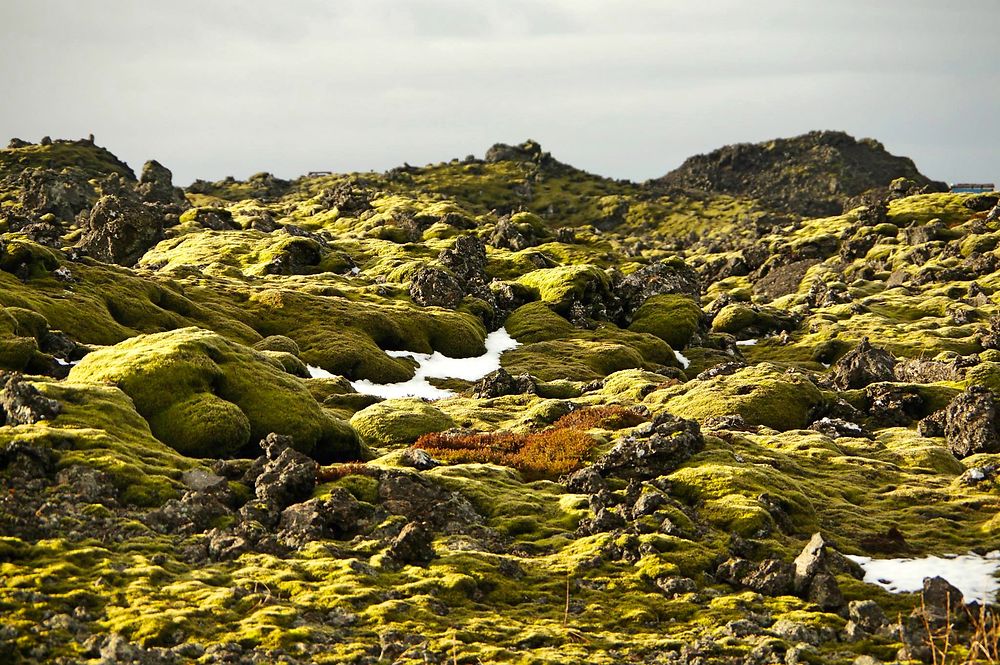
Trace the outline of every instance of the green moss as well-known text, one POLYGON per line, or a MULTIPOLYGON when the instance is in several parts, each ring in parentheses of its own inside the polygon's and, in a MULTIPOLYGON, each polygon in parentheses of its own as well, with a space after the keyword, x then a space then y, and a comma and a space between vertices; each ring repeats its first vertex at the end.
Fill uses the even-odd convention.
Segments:
POLYGON ((278 369, 259 353, 204 330, 188 328, 154 335, 139 336, 117 345, 91 353, 70 372, 73 381, 117 385, 132 398, 138 411, 148 419, 155 435, 179 451, 196 456, 216 456, 232 453, 272 432, 293 436, 295 447, 322 457, 349 457, 358 454, 357 442, 345 425, 325 413, 301 381, 278 369))
MULTIPOLYGON (((256 231, 207 231, 199 229, 161 242, 146 253, 140 262, 140 266, 170 273, 181 273, 193 270, 205 271, 210 274, 227 275, 234 274, 226 269, 236 269, 238 273, 249 277, 276 274, 342 272, 352 267, 349 258, 323 245, 311 238, 277 232, 269 234, 256 231)), ((181 217, 182 224, 187 216, 193 217, 198 209, 191 209, 181 217)))
POLYGON ((680 295, 667 294, 650 297, 635 313, 628 330, 652 334, 668 343, 673 349, 682 349, 686 347, 700 327, 701 321, 704 316, 699 306, 691 299, 680 295))
POLYGON ((734 303, 723 308, 712 321, 712 329, 716 332, 738 335, 746 331, 750 334, 758 335, 774 331, 793 328, 791 316, 773 307, 763 306, 751 306, 738 303, 734 303))
POLYGON ((985 387, 997 394, 1000 394, 1000 362, 983 362, 978 365, 969 369, 966 374, 966 380, 969 385, 976 385, 985 387))
POLYGON ((300 355, 301 351, 297 343, 293 340, 283 335, 271 335, 253 344, 253 348, 260 351, 272 351, 289 353, 297 357, 300 355))
POLYGON ((772 364, 763 363, 742 370, 730 376, 719 376, 703 381, 690 382, 676 393, 668 391, 664 395, 666 408, 674 414, 703 421, 709 418, 740 414, 750 425, 761 425, 779 430, 797 429, 807 426, 811 411, 825 400, 817 387, 804 374, 787 372, 772 364))
POLYGON ((609 290, 609 281, 607 275, 597 267, 592 265, 574 265, 536 270, 521 276, 517 282, 537 292, 539 298, 559 312, 565 314, 573 302, 584 302, 598 294, 605 293, 609 290))
POLYGON ((554 312, 544 302, 533 302, 519 308, 509 315, 505 323, 505 327, 509 334, 519 342, 526 343, 551 340, 570 335, 575 331, 572 324, 560 315, 554 312))
POLYGON ((967 194, 936 193, 921 195, 911 196, 890 202, 888 215, 889 221, 899 226, 906 226, 910 224, 924 224, 934 219, 940 219, 947 224, 951 224, 963 222, 971 216, 971 211, 962 204, 971 197, 967 194))
POLYGON ((154 437, 147 423, 136 411, 132 401, 120 389, 36 378, 33 383, 43 395, 59 402, 62 409, 56 418, 31 425, 0 427, 0 447, 13 440, 26 441, 58 451, 60 467, 81 464, 96 468, 109 474, 120 491, 125 502, 141 505, 156 505, 176 494, 181 472, 194 466, 195 462, 183 457, 154 437))
POLYGON ((55 141, 48 145, 33 144, 18 148, 11 148, 0 150, 0 173, 16 173, 27 168, 44 168, 57 170, 74 169, 88 177, 95 177, 115 173, 134 180, 135 176, 127 166, 107 150, 87 142, 55 141))
POLYGON ((401 445, 413 443, 423 434, 441 431, 455 426, 454 421, 442 411, 418 399, 392 399, 375 404, 358 412, 351 418, 350 423, 358 433, 364 443, 376 446, 401 445))

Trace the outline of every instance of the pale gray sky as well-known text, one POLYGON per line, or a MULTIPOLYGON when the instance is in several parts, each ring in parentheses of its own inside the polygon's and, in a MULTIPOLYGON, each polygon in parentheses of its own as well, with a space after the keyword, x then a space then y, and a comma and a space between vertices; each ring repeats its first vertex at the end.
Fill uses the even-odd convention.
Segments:
POLYGON ((136 0, 0 0, 0 139, 78 138, 90 134, 137 169, 146 158, 157 158, 175 172, 175 182, 248 175, 264 169, 287 178, 312 170, 383 170, 403 163, 422 164, 482 153, 493 143, 536 139, 559 160, 608 176, 640 180, 665 174, 687 157, 729 143, 795 135, 813 129, 840 129, 881 140, 891 152, 911 156, 926 175, 943 180, 1000 180, 1000 38, 1000 0, 840 0, 820 3, 797 0, 337 0, 173 0, 155 3, 136 0))

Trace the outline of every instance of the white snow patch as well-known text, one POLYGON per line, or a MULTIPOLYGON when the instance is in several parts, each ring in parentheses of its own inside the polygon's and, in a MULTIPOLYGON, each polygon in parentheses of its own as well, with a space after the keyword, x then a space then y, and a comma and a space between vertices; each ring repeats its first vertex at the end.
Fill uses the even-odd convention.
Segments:
POLYGON ((690 360, 681 353, 680 351, 674 350, 674 354, 676 358, 681 364, 683 369, 687 369, 690 364, 690 360))
POLYGON ((354 275, 358 275, 361 271, 360 267, 355 266, 350 269, 350 274, 354 275))
POLYGON ((966 602, 993 603, 996 599, 1000 584, 996 576, 1000 566, 1000 551, 994 551, 984 555, 969 554, 961 555, 929 556, 918 559, 874 559, 869 557, 848 555, 848 557, 861 565, 865 571, 865 582, 878 585, 893 593, 917 592, 923 589, 923 578, 941 576, 962 592, 966 602))
POLYGON ((745 340, 740 340, 736 341, 736 346, 753 346, 757 344, 758 340, 756 339, 749 339, 745 340))
POLYGON ((79 360, 75 361, 68 361, 61 358, 56 357, 55 360, 58 365, 71 367, 76 366, 80 362, 79 360))
MULTIPOLYGON (((386 351, 387 355, 394 357, 407 357, 413 359, 418 364, 414 377, 404 382, 384 384, 377 384, 367 380, 358 380, 350 383, 358 392, 386 398, 411 397, 420 397, 434 400, 453 396, 453 391, 435 387, 427 380, 432 378, 443 379, 460 379, 470 381, 475 381, 500 368, 500 357, 503 352, 516 348, 520 344, 508 334, 504 327, 486 336, 485 342, 486 352, 481 356, 470 358, 452 358, 437 352, 426 354, 404 351, 386 351)), ((321 368, 309 366, 310 375, 314 378, 328 378, 335 376, 321 368)))

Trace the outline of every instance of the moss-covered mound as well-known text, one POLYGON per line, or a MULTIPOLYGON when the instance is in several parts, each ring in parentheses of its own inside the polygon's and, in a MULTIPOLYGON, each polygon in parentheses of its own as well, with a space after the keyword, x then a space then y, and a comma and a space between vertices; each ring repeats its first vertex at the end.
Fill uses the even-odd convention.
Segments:
POLYGON ((116 385, 129 395, 158 438, 180 452, 197 457, 218 457, 234 454, 272 432, 292 436, 296 448, 323 458, 355 456, 358 452, 356 436, 349 426, 324 412, 300 380, 287 373, 281 365, 259 352, 227 340, 218 334, 195 328, 185 328, 164 333, 139 336, 90 354, 71 371, 71 380, 84 383, 116 385))
POLYGON ((442 411, 418 399, 391 399, 370 406, 354 414, 350 422, 365 443, 374 446, 393 446, 413 443, 422 435, 445 430, 455 426, 454 420, 442 411))
POLYGON ((690 298, 675 294, 652 295, 633 315, 629 330, 636 332, 649 333, 665 341, 674 349, 682 349, 688 345, 692 338, 699 330, 704 315, 700 307, 690 298))
POLYGON ((825 399, 817 386, 804 374, 786 371, 767 362, 740 370, 732 375, 722 375, 699 381, 694 381, 683 387, 677 395, 667 397, 666 408, 677 415, 702 421, 732 415, 740 415, 747 424, 765 426, 781 431, 802 428, 809 424, 811 414, 825 399))

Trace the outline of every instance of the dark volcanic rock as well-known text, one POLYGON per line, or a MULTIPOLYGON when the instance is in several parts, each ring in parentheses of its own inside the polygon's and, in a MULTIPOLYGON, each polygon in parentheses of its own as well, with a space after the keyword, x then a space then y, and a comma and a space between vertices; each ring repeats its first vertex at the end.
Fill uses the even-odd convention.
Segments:
POLYGON ((841 390, 864 388, 872 383, 886 382, 895 380, 895 371, 896 359, 892 354, 883 349, 872 346, 866 336, 857 347, 837 361, 831 370, 833 385, 841 390))
POLYGON ((425 523, 415 522, 409 522, 393 540, 389 546, 388 555, 393 559, 401 563, 421 565, 428 563, 436 556, 433 547, 433 534, 425 523))
POLYGON ((792 564, 776 559, 767 559, 758 563, 744 559, 730 559, 718 567, 715 574, 717 579, 735 586, 750 589, 762 594, 772 596, 788 595, 794 592, 795 569, 792 564))
POLYGON ((923 607, 914 611, 923 615, 932 626, 941 626, 950 620, 962 617, 964 605, 964 597, 961 591, 940 576, 924 578, 923 583, 922 595, 923 607))
POLYGON ((645 266, 618 280, 611 286, 618 298, 625 313, 629 316, 649 298, 655 295, 668 294, 678 294, 690 296, 696 302, 700 301, 701 285, 697 272, 682 261, 675 259, 670 259, 645 266))
POLYGON ((837 439, 843 437, 868 438, 873 438, 872 434, 868 432, 861 426, 853 422, 836 418, 825 417, 813 422, 810 426, 810 429, 817 431, 826 435, 833 439, 837 439))
POLYGON ((60 221, 71 222, 79 214, 91 206, 95 198, 93 187, 88 183, 86 174, 82 173, 64 172, 52 169, 35 168, 22 171, 18 179, 19 202, 24 209, 30 211, 39 217, 46 214, 52 214, 60 221))
POLYGON ((794 561, 794 586, 797 594, 828 611, 841 609, 846 603, 834 575, 840 571, 863 577, 863 573, 856 564, 831 548, 820 533, 815 533, 794 561))
POLYGON ((875 601, 869 600, 857 600, 849 602, 848 609, 850 620, 869 633, 875 633, 888 623, 887 617, 882 609, 875 601))
POLYGON ((378 493, 383 507, 390 513, 406 516, 409 520, 428 522, 432 528, 443 530, 450 533, 466 533, 473 527, 482 524, 482 518, 468 500, 459 493, 448 491, 422 476, 410 473, 390 474, 379 483, 378 493))
POLYGON ((99 260, 126 266, 133 266, 146 251, 163 238, 163 215, 154 207, 126 196, 106 195, 100 198, 90 212, 86 224, 86 230, 80 242, 80 247, 93 257, 99 260))
POLYGON ((404 450, 399 459, 400 465, 416 469, 420 471, 428 470, 436 467, 441 464, 424 450, 416 448, 409 448, 404 450))
POLYGON ((626 478, 649 479, 663 475, 675 469, 693 454, 698 452, 704 447, 704 440, 697 422, 676 417, 668 413, 658 415, 651 423, 636 429, 634 434, 620 440, 593 464, 593 468, 605 477, 610 475, 626 478))
POLYGON ((502 161, 529 162, 541 162, 544 158, 548 157, 548 153, 543 152, 539 143, 529 140, 521 144, 515 146, 501 143, 495 144, 486 151, 485 158, 486 163, 494 163, 502 161))
POLYGON ((334 488, 326 498, 315 498, 289 506, 282 511, 278 526, 280 540, 289 546, 300 547, 311 541, 323 538, 334 538, 341 539, 351 537, 360 530, 364 522, 370 515, 370 509, 366 510, 356 498, 343 488, 334 488))
MULTIPOLYGON (((285 275, 307 274, 315 271, 323 258, 323 252, 321 243, 312 237, 296 237, 282 245, 279 253, 264 266, 266 274, 285 275)), ((288 234, 290 227, 285 226, 283 231, 288 234)))
POLYGON ((182 190, 173 186, 172 179, 172 172, 155 160, 150 160, 144 164, 137 189, 140 196, 144 202, 162 204, 184 208, 188 206, 182 190))
POLYGON ((239 224, 234 221, 232 214, 224 208, 201 207, 191 212, 191 220, 205 228, 216 231, 238 230, 240 228, 239 224))
POLYGON ((754 282, 753 290, 755 294, 762 295, 771 300, 797 292, 802 281, 809 269, 822 261, 818 258, 806 258, 783 265, 771 268, 762 276, 754 282))
POLYGON ((228 487, 223 488, 198 490, 186 492, 180 499, 172 499, 146 516, 146 523, 162 532, 172 532, 189 533, 202 532, 210 528, 215 521, 233 513, 227 503, 228 487))
POLYGON ((32 424, 41 420, 53 419, 62 410, 58 401, 42 396, 35 387, 26 381, 18 373, 0 373, 0 425, 19 425, 32 424))
POLYGON ((865 394, 866 411, 870 419, 870 423, 877 427, 907 426, 924 415, 925 411, 924 401, 916 388, 912 386, 903 386, 890 383, 877 383, 865 387, 865 394))
POLYGON ((441 263, 452 272, 455 277, 465 282, 486 282, 486 250, 485 245, 479 237, 471 234, 459 236, 455 241, 454 245, 441 251, 438 258, 441 263))
POLYGON ((530 375, 524 374, 514 377, 502 368, 489 374, 474 385, 473 390, 473 396, 477 398, 494 398, 508 395, 525 394, 534 394, 536 390, 536 382, 530 375))
POLYGON ((435 268, 421 268, 411 279, 409 290, 410 295, 414 302, 425 307, 432 306, 453 309, 458 306, 464 296, 463 286, 456 278, 447 271, 435 268))
POLYGON ((258 499, 281 508, 306 498, 310 495, 316 483, 316 474, 319 466, 314 460, 290 447, 284 447, 274 456, 279 446, 288 446, 280 440, 289 438, 270 434, 261 445, 267 452, 268 461, 254 481, 255 489, 258 499))
POLYGON ((816 131, 801 136, 755 144, 737 144, 724 147, 707 154, 689 158, 677 169, 655 182, 661 185, 725 193, 759 200, 772 209, 819 217, 839 214, 849 198, 874 188, 887 186, 896 179, 904 176, 920 186, 931 186, 934 191, 946 191, 945 183, 935 183, 921 174, 910 159, 890 155, 879 142, 870 139, 856 140, 844 132, 816 131))
POLYGON ((489 244, 494 247, 515 251, 519 251, 530 247, 536 244, 530 237, 523 234, 519 228, 511 221, 509 217, 505 216, 499 219, 489 239, 489 244))
POLYGON ((979 453, 991 453, 1000 452, 1000 429, 996 399, 988 389, 980 386, 971 386, 964 392, 955 397, 947 407, 922 420, 919 428, 922 436, 944 436, 951 451, 959 458, 979 453))

